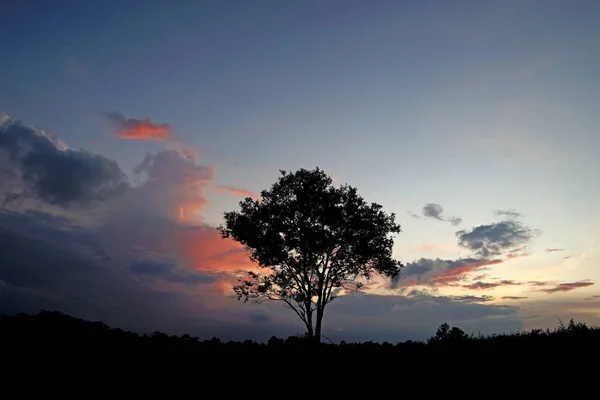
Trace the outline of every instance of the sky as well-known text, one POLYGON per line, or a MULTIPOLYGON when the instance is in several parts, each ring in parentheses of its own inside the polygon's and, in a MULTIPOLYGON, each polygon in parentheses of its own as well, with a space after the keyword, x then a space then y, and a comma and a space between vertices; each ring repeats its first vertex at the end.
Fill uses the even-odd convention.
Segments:
POLYGON ((118 4, 104 1, 5 1, 0 26, 0 213, 0 313, 35 312, 47 308, 133 330, 192 334, 207 338, 267 340, 272 335, 286 337, 303 331, 302 323, 278 303, 243 304, 230 292, 238 272, 254 267, 238 244, 220 237, 216 228, 246 195, 254 197, 275 182, 281 170, 321 167, 339 183, 354 185, 367 201, 381 204, 403 228, 395 240, 394 257, 406 265, 398 283, 381 282, 351 296, 342 296, 330 304, 324 322, 324 335, 334 341, 426 340, 444 321, 469 333, 513 332, 524 329, 551 328, 570 319, 600 325, 600 242, 599 127, 600 85, 600 3, 593 1, 469 1, 317 0, 129 1, 118 4))

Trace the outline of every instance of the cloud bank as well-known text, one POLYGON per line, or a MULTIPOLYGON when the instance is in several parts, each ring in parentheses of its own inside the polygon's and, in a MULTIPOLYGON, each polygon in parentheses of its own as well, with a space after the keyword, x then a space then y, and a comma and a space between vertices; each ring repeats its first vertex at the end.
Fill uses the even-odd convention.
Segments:
MULTIPOLYGON (((231 296, 230 288, 241 272, 254 268, 243 248, 233 241, 221 238, 216 229, 204 222, 202 213, 210 202, 209 189, 237 196, 256 196, 254 192, 225 185, 215 185, 216 167, 202 164, 179 148, 162 150, 146 156, 135 168, 136 182, 132 183, 116 162, 108 157, 69 147, 54 136, 3 115, 0 127, 0 248, 3 258, 0 268, 0 313, 36 312, 42 309, 54 309, 87 319, 98 319, 128 329, 147 331, 159 330, 238 340, 249 338, 266 341, 271 335, 287 336, 302 331, 301 323, 278 304, 244 305, 231 296)), ((492 295, 438 296, 436 291, 407 290, 419 285, 433 288, 447 286, 466 286, 471 275, 503 262, 499 256, 517 246, 522 246, 531 236, 527 229, 505 223, 499 226, 481 226, 457 235, 460 244, 473 252, 473 256, 454 260, 424 258, 408 263, 393 295, 358 294, 341 297, 331 304, 324 334, 334 339, 357 340, 398 340, 427 338, 443 322, 458 324, 465 330, 496 332, 519 329, 518 308, 491 304, 492 295)), ((126 118, 121 113, 107 114, 115 127, 115 137, 130 140, 153 140, 173 145, 173 130, 169 124, 158 124, 149 119, 126 118)), ((443 217, 441 207, 424 208, 427 217, 456 223, 456 219, 443 217)), ((475 291, 486 284, 477 281, 469 283, 475 291)))

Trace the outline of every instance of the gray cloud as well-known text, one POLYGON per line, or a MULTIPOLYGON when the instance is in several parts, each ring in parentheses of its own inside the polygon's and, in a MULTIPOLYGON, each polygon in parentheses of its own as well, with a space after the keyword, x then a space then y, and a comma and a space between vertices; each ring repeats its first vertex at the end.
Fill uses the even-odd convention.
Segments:
POLYGON ((64 207, 88 205, 93 202, 102 202, 128 189, 128 179, 116 162, 100 155, 81 150, 70 149, 51 135, 17 121, 5 119, 0 128, 0 153, 4 153, 0 158, 0 176, 7 179, 0 183, 0 191, 3 197, 2 204, 5 205, 20 198, 35 197, 47 203, 64 207))
POLYGON ((526 299, 529 297, 523 296, 502 296, 501 299, 510 300, 517 300, 526 299))
POLYGON ((485 282, 479 281, 466 285, 461 286, 466 289, 475 290, 487 290, 492 289, 503 286, 507 286, 520 285, 521 283, 510 280, 503 280, 496 282, 485 282))
POLYGON ((465 295, 463 296, 450 296, 449 298, 452 300, 456 302, 471 303, 479 303, 493 301, 495 297, 487 295, 479 296, 465 295))
POLYGON ((196 284, 215 283, 219 278, 217 274, 202 272, 193 272, 183 268, 179 267, 177 263, 173 260, 151 260, 139 260, 132 263, 130 267, 131 271, 137 274, 142 275, 159 278, 171 282, 191 284, 196 284))
MULTIPOLYGON (((442 206, 436 203, 429 203, 424 205, 422 209, 422 213, 425 218, 437 219, 437 220, 449 222, 454 226, 460 224, 462 221, 462 219, 458 217, 447 217, 442 215, 443 211, 442 206)), ((420 218, 418 215, 413 214, 409 212, 413 217, 420 218)))
POLYGON ((264 324, 272 321, 272 319, 271 315, 263 310, 258 310, 251 312, 249 315, 249 320, 253 323, 264 324))
POLYGON ((481 225, 474 228, 470 231, 463 230, 456 232, 458 239, 458 244, 462 247, 470 250, 480 257, 484 258, 497 257, 507 252, 516 251, 521 251, 523 246, 528 245, 538 232, 516 221, 508 220, 485 225, 481 225))
POLYGON ((567 249, 561 248, 547 248, 546 247, 545 252, 562 252, 566 250, 567 249))
POLYGON ((463 279, 470 273, 482 270, 489 266, 501 263, 501 260, 493 260, 481 258, 469 258, 454 260, 432 259, 422 258, 412 262, 408 262, 402 270, 400 278, 398 282, 392 284, 392 288, 399 287, 417 285, 423 285, 442 286, 457 282, 463 279))
POLYGON ((582 288, 594 285, 594 283, 587 280, 585 281, 573 282, 561 283, 557 284, 550 288, 541 289, 539 290, 548 294, 552 294, 562 292, 566 292, 581 288, 582 288))
POLYGON ((504 218, 517 218, 521 217, 521 213, 520 213, 515 210, 509 209, 511 210, 495 210, 493 211, 495 215, 500 216, 504 218))

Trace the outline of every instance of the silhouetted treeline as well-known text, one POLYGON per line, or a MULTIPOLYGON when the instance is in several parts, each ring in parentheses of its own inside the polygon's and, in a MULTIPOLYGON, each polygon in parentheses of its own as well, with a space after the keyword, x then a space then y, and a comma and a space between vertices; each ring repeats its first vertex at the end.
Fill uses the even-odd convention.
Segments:
POLYGON ((572 320, 566 325, 560 323, 557 328, 545 330, 533 330, 510 334, 480 335, 469 335, 457 327, 451 327, 447 324, 442 324, 434 335, 426 341, 410 341, 395 343, 378 343, 369 341, 358 343, 324 343, 316 347, 303 337, 293 336, 284 339, 273 336, 267 343, 260 343, 250 340, 239 342, 230 341, 224 342, 217 338, 203 340, 186 334, 181 336, 169 335, 159 332, 141 335, 116 328, 112 328, 100 322, 91 322, 75 318, 58 312, 43 311, 36 315, 19 314, 14 316, 0 316, 0 351, 5 352, 35 350, 61 353, 68 352, 77 352, 81 355, 92 354, 106 354, 116 352, 123 354, 142 352, 146 354, 159 353, 175 353, 187 356, 191 356, 199 352, 268 352, 305 351, 310 348, 325 352, 381 353, 447 351, 483 351, 573 349, 600 350, 600 327, 593 327, 572 320))

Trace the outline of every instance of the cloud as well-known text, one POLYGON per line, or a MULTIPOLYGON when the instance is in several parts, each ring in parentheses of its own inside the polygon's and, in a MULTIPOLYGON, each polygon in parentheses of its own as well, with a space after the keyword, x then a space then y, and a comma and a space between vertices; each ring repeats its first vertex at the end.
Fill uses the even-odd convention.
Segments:
POLYGON ((493 289, 498 287, 505 286, 521 285, 521 283, 515 282, 512 280, 502 280, 498 282, 484 282, 478 281, 474 283, 461 286, 464 288, 472 290, 486 290, 493 289))
POLYGON ((487 296, 435 296, 423 293, 412 296, 390 296, 358 293, 353 296, 345 296, 331 303, 329 307, 325 335, 335 340, 342 339, 349 341, 364 340, 365 336, 371 340, 395 342, 399 340, 426 338, 432 335, 443 322, 459 327, 468 333, 479 333, 508 332, 522 329, 523 324, 518 318, 518 308, 513 306, 486 304, 492 299, 487 296))
POLYGON ((545 252, 561 252, 567 250, 563 248, 547 248, 546 247, 545 252))
POLYGON ((138 260, 132 263, 129 269, 136 274, 163 279, 169 282, 192 284, 214 283, 218 280, 218 276, 214 274, 192 271, 179 267, 175 260, 155 260, 149 259, 151 260, 138 260))
MULTIPOLYGON (((429 203, 424 205, 422 209, 422 213, 425 218, 437 219, 437 220, 450 222, 454 226, 460 224, 462 221, 462 219, 458 217, 448 217, 442 216, 443 210, 442 206, 436 203, 429 203)), ((420 219, 421 217, 413 213, 409 212, 410 215, 416 218, 420 219)))
POLYGON ((593 295, 591 296, 586 298, 583 300, 589 301, 596 300, 600 300, 600 295, 593 295))
MULTIPOLYGON (((54 309, 87 319, 98 320, 127 329, 149 332, 156 330, 179 334, 186 333, 202 337, 218 336, 225 340, 266 340, 272 335, 286 336, 302 331, 301 322, 278 303, 249 306, 239 302, 228 291, 240 272, 256 267, 239 244, 221 237, 216 229, 204 223, 201 213, 209 203, 206 189, 214 184, 216 170, 174 150, 165 150, 146 156, 135 169, 137 179, 129 180, 111 159, 95 154, 72 149, 52 136, 2 117, 0 179, 4 205, 0 212, 0 313, 36 312, 42 309, 54 309), (68 163, 91 173, 89 182, 67 168, 68 163), (24 188, 35 201, 18 207, 24 188), (25 177, 32 171, 45 171, 40 180, 25 177), (79 223, 91 214, 95 215, 93 224, 79 223), (68 207, 69 212, 57 213, 55 209, 68 207), (23 162, 32 156, 37 162, 23 162)), ((493 332, 517 329, 523 325, 517 318, 517 308, 490 304, 491 296, 437 296, 430 293, 412 291, 410 296, 366 296, 359 294, 337 298, 328 312, 325 333, 328 337, 350 340, 381 340, 426 339, 444 321, 460 324, 461 328, 493 332)), ((451 261, 438 259, 409 265, 407 278, 439 285, 447 284, 501 260, 466 259, 451 261)))
MULTIPOLYGON (((217 336, 224 340, 240 340, 244 339, 267 340, 272 334, 284 337, 300 332, 302 328, 289 312, 275 303, 249 307, 228 296, 204 279, 190 279, 174 261, 150 258, 146 250, 131 246, 132 240, 123 234, 117 240, 127 241, 133 262, 121 256, 111 248, 96 248, 97 232, 71 225, 63 218, 48 217, 43 222, 37 214, 1 213, 0 250, 4 256, 0 268, 0 312, 11 314, 15 312, 36 312, 42 309, 55 309, 83 318, 104 321, 112 325, 139 331, 161 330, 171 333, 188 333, 205 338, 217 336), (148 279, 170 283, 182 283, 196 287, 196 291, 188 292, 148 283, 148 279), (12 232, 14 227, 24 227, 27 236, 12 232)), ((516 308, 484 304, 494 299, 489 296, 434 296, 421 291, 412 291, 410 296, 364 296, 359 293, 352 296, 342 296, 332 303, 323 333, 334 340, 386 340, 427 339, 443 321, 457 324, 466 330, 489 332, 507 331, 521 328, 516 308)))
POLYGON ((495 215, 508 218, 517 218, 521 217, 522 214, 518 212, 515 210, 495 210, 493 211, 495 215))
POLYGON ((541 289, 539 290, 548 294, 551 294, 559 292, 566 292, 574 290, 580 288, 592 286, 595 283, 582 281, 580 282, 560 283, 551 288, 545 289, 541 289))
POLYGON ((480 257, 484 258, 495 257, 511 251, 521 251, 523 246, 527 246, 536 235, 534 230, 516 221, 509 220, 485 225, 481 225, 474 228, 470 231, 463 230, 456 232, 459 246, 470 250, 480 257))
POLYGON ((507 259, 512 259, 526 257, 531 255, 531 253, 526 252, 521 248, 517 248, 519 249, 511 250, 506 256, 507 259))
POLYGON ((493 296, 486 295, 480 296, 465 295, 463 296, 446 296, 446 297, 451 299, 452 301, 466 303, 480 303, 489 302, 494 300, 493 296))
POLYGON ((27 199, 37 199, 49 204, 66 208, 76 206, 85 207, 93 203, 104 202, 128 190, 128 179, 116 162, 100 155, 81 150, 70 149, 63 143, 49 134, 17 121, 6 118, 0 127, 0 175, 3 179, 0 185, 3 206, 27 199))
POLYGON ((136 189, 139 198, 143 198, 144 202, 151 203, 165 215, 180 222, 191 222, 200 220, 200 213, 209 203, 205 191, 215 178, 216 174, 213 167, 196 165, 194 160, 185 157, 175 151, 165 150, 155 154, 147 155, 141 163, 134 168, 135 173, 145 177, 142 185, 136 189))
POLYGON ((402 270, 400 280, 396 283, 392 283, 392 288, 399 287, 420 285, 443 286, 455 283, 461 281, 470 273, 479 271, 488 266, 498 264, 503 260, 493 260, 469 258, 465 259, 451 260, 420 258, 422 259, 407 263, 402 270))
POLYGON ((258 200, 259 196, 255 193, 245 189, 236 188, 232 186, 228 185, 213 185, 212 187, 217 191, 232 194, 236 196, 246 197, 250 197, 258 200))
POLYGON ((113 130, 112 134, 121 139, 132 140, 166 142, 175 146, 177 150, 185 157, 194 160, 198 158, 198 152, 194 149, 174 139, 174 132, 172 127, 168 124, 164 123, 160 124, 154 122, 149 118, 140 119, 136 118, 128 118, 119 112, 110 112, 101 114, 111 125, 113 130))
POLYGON ((502 296, 501 299, 510 300, 519 300, 526 299, 529 297, 523 296, 502 296))
POLYGON ((551 282, 543 281, 528 281, 527 284, 531 286, 538 287, 551 285, 552 284, 551 282))
POLYGON ((143 119, 131 118, 126 118, 122 113, 116 112, 109 112, 102 114, 108 121, 112 123, 116 130, 114 134, 121 139, 136 140, 163 141, 168 142, 172 141, 173 131, 169 124, 159 124, 152 122, 152 120, 148 118, 143 119))

